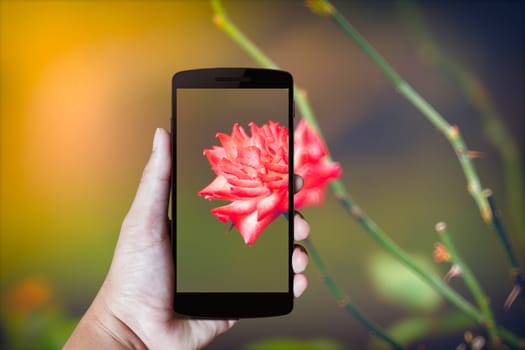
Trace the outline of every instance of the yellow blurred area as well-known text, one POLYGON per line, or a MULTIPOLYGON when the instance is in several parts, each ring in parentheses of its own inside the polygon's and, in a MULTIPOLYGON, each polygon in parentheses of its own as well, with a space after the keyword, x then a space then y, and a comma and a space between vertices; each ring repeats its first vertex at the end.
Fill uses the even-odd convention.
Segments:
MULTIPOLYGON (((160 87, 156 78, 167 70, 172 71, 182 64, 192 62, 179 56, 177 60, 169 60, 177 51, 191 46, 192 35, 181 36, 173 33, 191 24, 197 14, 209 10, 203 2, 168 3, 75 1, 71 2, 8 1, 2 3, 2 102, 3 139, 2 156, 6 164, 22 162, 18 176, 14 176, 15 169, 8 167, 9 180, 34 181, 30 189, 31 193, 54 190, 71 192, 61 185, 61 178, 72 176, 84 184, 98 185, 85 179, 103 180, 107 167, 119 159, 120 154, 114 148, 114 140, 130 138, 125 134, 138 128, 125 122, 140 113, 130 108, 133 100, 156 89, 164 88, 164 95, 168 97, 169 75, 165 77, 165 87, 160 87)), ((166 120, 169 115, 166 100, 163 116, 151 116, 155 121, 166 120)), ((197 35, 207 27, 192 28, 192 34, 197 35)), ((91 191, 80 187, 75 190, 91 191)))
POLYGON ((65 276, 87 281, 100 280, 102 267, 107 264, 120 221, 124 214, 146 159, 153 130, 158 126, 169 127, 169 97, 170 77, 177 70, 195 63, 195 57, 203 56, 204 46, 191 44, 198 38, 214 31, 211 21, 202 21, 212 14, 206 2, 180 2, 2 1, 1 7, 1 191, 1 253, 2 285, 14 278, 36 270, 62 280, 59 284, 74 286, 65 276), (99 269, 81 273, 78 267, 86 265, 74 257, 79 249, 90 249, 88 256, 98 256, 99 269))

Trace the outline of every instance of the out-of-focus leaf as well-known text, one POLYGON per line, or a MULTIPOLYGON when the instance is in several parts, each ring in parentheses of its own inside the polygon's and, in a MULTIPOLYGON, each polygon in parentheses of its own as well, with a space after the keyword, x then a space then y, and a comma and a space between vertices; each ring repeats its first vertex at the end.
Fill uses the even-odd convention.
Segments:
POLYGON ((251 344, 244 348, 246 350, 337 350, 348 349, 348 347, 343 347, 343 345, 332 339, 319 339, 303 340, 288 338, 281 338, 275 339, 270 339, 262 340, 251 344))
MULTIPOLYGON (((368 263, 370 277, 375 288, 378 294, 384 301, 403 306, 410 309, 414 309, 424 311, 431 311, 438 307, 443 300, 435 291, 421 280, 409 270, 392 257, 384 253, 371 256, 368 263)), ((420 264, 429 271, 432 271, 429 261, 422 258, 415 258, 420 264)))

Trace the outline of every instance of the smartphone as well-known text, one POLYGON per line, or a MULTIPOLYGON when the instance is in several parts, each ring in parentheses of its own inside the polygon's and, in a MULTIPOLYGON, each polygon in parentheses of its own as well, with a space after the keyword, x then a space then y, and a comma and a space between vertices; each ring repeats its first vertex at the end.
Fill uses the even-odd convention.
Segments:
POLYGON ((172 184, 172 243, 175 271, 175 286, 174 309, 178 314, 209 318, 235 318, 273 316, 289 313, 293 307, 293 273, 291 261, 293 249, 293 219, 293 183, 293 78, 287 71, 249 68, 211 68, 183 71, 174 75, 172 81, 172 155, 173 159, 172 184))

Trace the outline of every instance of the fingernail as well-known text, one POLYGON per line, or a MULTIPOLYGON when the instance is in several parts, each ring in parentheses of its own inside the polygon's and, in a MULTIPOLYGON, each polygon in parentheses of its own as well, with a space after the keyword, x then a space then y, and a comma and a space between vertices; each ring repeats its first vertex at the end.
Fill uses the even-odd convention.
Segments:
POLYGON ((296 193, 301 190, 304 184, 304 180, 300 175, 294 174, 294 193, 296 193))
POLYGON ((152 152, 155 152, 156 148, 157 149, 159 141, 160 128, 157 128, 154 135, 152 148, 152 152))
POLYGON ((303 219, 305 219, 304 215, 300 212, 299 211, 295 211, 294 214, 297 215, 303 219))

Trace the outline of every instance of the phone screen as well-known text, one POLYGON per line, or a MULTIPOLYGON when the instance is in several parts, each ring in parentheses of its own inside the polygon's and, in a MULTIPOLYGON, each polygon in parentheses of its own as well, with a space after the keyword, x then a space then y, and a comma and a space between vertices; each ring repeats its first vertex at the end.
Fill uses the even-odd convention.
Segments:
MULTIPOLYGON (((285 211, 262 230, 256 240, 247 244, 239 229, 229 220, 225 223, 212 213, 213 209, 233 203, 227 200, 207 199, 199 193, 218 177, 204 151, 224 146, 218 134, 232 135, 234 125, 238 125, 248 137, 252 137, 253 126, 262 127, 272 122, 289 129, 290 88, 197 88, 176 88, 176 123, 174 139, 176 152, 174 209, 176 233, 175 238, 176 293, 264 293, 268 292, 288 293, 290 289, 290 256, 289 223, 285 211)), ((234 198, 246 199, 234 210, 251 212, 254 203, 242 193, 234 198)), ((224 184, 226 190, 234 186, 228 182, 224 184)), ((259 202, 265 199, 254 197, 259 202)), ((254 191, 258 190, 254 183, 254 191)))

